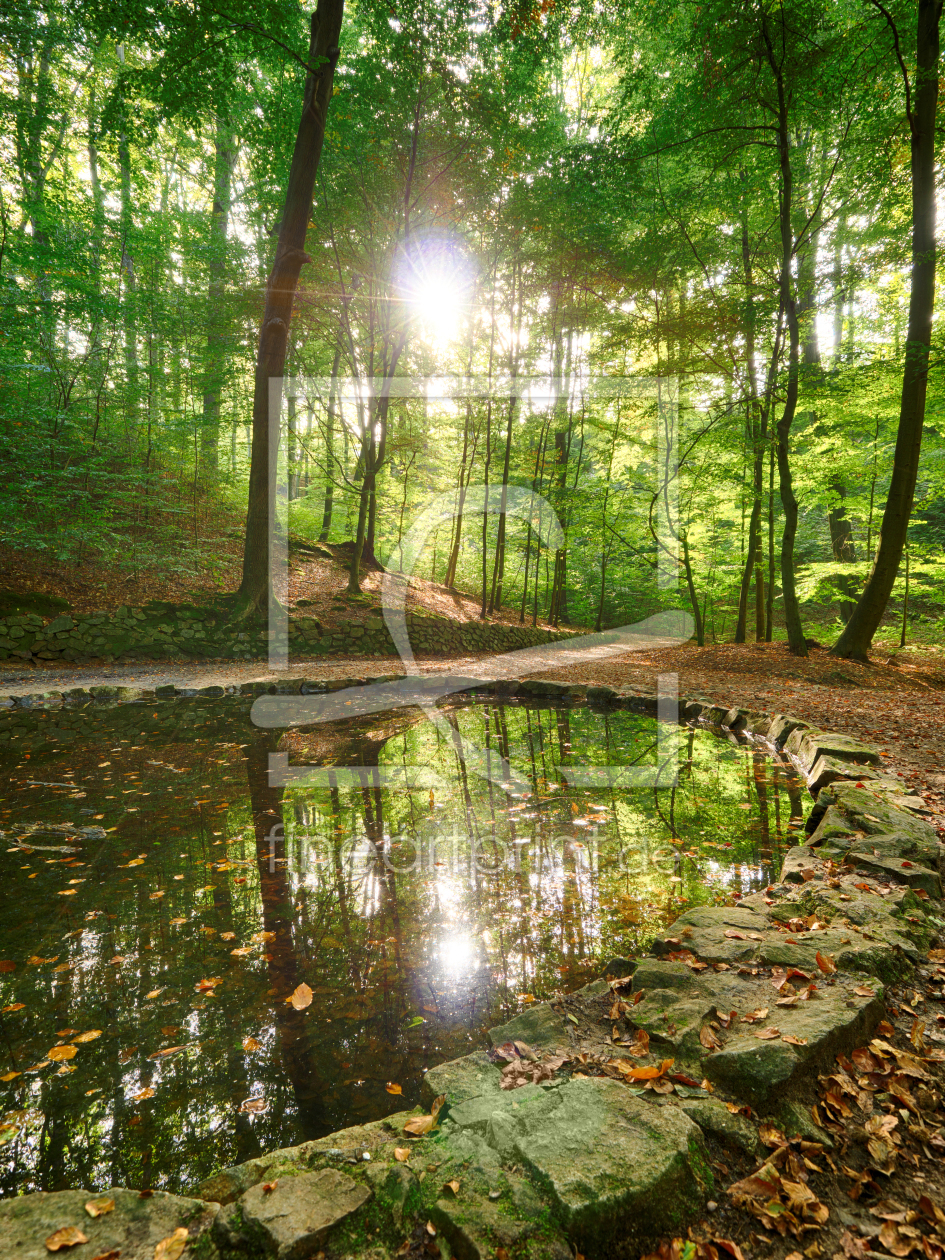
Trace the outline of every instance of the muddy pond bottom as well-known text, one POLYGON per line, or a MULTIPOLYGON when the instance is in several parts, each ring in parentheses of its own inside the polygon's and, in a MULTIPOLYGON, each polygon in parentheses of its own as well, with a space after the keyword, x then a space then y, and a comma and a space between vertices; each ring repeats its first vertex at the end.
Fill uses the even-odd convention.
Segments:
POLYGON ((0 828, 5 892, 0 915, 0 1193, 118 1185, 185 1192, 216 1168, 415 1105, 429 1067, 488 1044, 486 1030, 529 1004, 587 984, 612 956, 634 957, 687 906, 733 899, 768 885, 802 824, 810 798, 791 765, 758 744, 619 711, 471 701, 444 708, 436 723, 411 710, 308 730, 261 732, 251 725, 246 701, 217 701, 180 708, 171 728, 113 709, 90 716, 87 736, 58 751, 20 749, 5 763, 0 828))

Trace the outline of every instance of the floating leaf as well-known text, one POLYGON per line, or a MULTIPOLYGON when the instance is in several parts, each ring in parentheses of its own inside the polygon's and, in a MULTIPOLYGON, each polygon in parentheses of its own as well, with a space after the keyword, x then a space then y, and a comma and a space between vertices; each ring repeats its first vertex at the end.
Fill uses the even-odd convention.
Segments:
POLYGON ((0 960, 0 972, 5 973, 14 971, 16 967, 16 962, 9 960, 0 960))
POLYGON ((388 1081, 385 1087, 387 1093, 394 1095, 401 1095, 403 1091, 401 1085, 388 1081))
POLYGON ((187 919, 184 917, 175 917, 170 920, 170 925, 181 925, 187 922, 187 919))
POLYGON ((185 1227, 179 1227, 174 1233, 161 1241, 157 1244, 154 1255, 154 1260, 180 1260, 188 1241, 190 1231, 185 1227))
POLYGON ((165 890, 158 890, 149 894, 149 899, 156 900, 165 897, 165 890))
POLYGON ((257 931, 251 935, 250 940, 255 943, 262 943, 271 941, 276 938, 276 933, 271 931, 257 931))
MULTIPOLYGON (((57 890, 59 895, 69 896, 76 895, 77 890, 73 888, 68 888, 66 889, 57 890)), ((66 1245, 75 1245, 73 1244, 63 1244, 66 1245)))
POLYGON ((54 1062, 58 1062, 73 1058, 78 1053, 74 1045, 64 1045, 62 1046, 56 1046, 47 1052, 47 1059, 54 1062))
POLYGON ((200 981, 195 987, 195 991, 207 991, 211 990, 222 983, 222 977, 211 977, 200 981))
POLYGON ((220 933, 221 940, 228 940, 235 939, 237 933, 230 931, 220 933))
POLYGON ((0 1077, 0 1081, 6 1083, 18 1077, 22 1073, 15 1071, 10 1071, 0 1077))
POLYGON ((24 1009, 25 1004, 21 1003, 16 1003, 0 1008, 0 1013, 12 1013, 24 1009))
POLYGON ((247 946, 245 947, 238 947, 231 950, 230 952, 232 956, 243 957, 250 955, 253 951, 251 946, 247 946))
POLYGON ((69 1248, 79 1245, 89 1240, 79 1227, 69 1226, 58 1230, 45 1239, 45 1245, 48 1251, 56 1252, 64 1248, 69 1248))
POLYGON ((251 1036, 247 1036, 242 1043, 244 1050, 251 1053, 262 1049, 262 1043, 251 1036))
POLYGON ((143 1101, 154 1097, 156 1092, 152 1087, 145 1087, 136 1094, 132 1096, 132 1101, 143 1101))
POLYGON ((160 1050, 147 1056, 149 1060, 158 1060, 167 1058, 188 1048, 183 1045, 179 1045, 160 1050))
POLYGON ((95 1040, 102 1035, 102 1030, 91 1030, 80 1034, 74 1038, 74 1044, 84 1044, 95 1040))
POLYGON ((113 1211, 115 1207, 115 1202, 114 1198, 108 1197, 101 1197, 90 1201, 85 1204, 85 1209, 91 1218, 95 1218, 113 1211))
POLYGON ((252 1097, 246 1099, 241 1102, 239 1110, 243 1113, 254 1114, 259 1114, 263 1112, 267 1109, 268 1104, 266 1099, 262 1097, 252 1097))
POLYGON ((289 1001, 295 1010, 302 1010, 311 1005, 313 998, 313 990, 303 981, 294 991, 290 996, 289 1001))
POLYGON ((160 988, 151 991, 146 994, 146 1000, 152 1000, 159 996, 164 990, 164 988, 160 988))

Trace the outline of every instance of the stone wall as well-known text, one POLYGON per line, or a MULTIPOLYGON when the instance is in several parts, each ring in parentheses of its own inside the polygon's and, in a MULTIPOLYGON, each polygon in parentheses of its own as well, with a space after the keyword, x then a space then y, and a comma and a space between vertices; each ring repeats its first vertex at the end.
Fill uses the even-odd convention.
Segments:
MULTIPOLYGON (((105 661, 191 657, 203 659, 259 659, 267 654, 269 636, 264 624, 235 622, 222 610, 155 603, 140 609, 123 607, 114 612, 57 616, 51 620, 32 613, 0 618, 0 660, 86 663, 92 660, 105 661)), ((503 652, 572 637, 570 632, 475 621, 461 622, 416 612, 406 617, 415 653, 449 655, 477 652, 503 652)), ((380 616, 325 626, 316 618, 291 612, 289 620, 289 650, 291 655, 397 655, 397 651, 380 616)))

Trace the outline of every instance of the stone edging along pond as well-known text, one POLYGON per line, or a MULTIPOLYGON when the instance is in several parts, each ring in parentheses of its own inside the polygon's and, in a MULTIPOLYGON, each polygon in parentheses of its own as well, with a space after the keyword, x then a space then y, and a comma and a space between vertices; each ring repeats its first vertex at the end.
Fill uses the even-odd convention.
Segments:
MULTIPOLYGON (((210 1260, 230 1258, 392 1257, 418 1225, 459 1260, 509 1255, 510 1260, 568 1260, 576 1251, 595 1258, 638 1253, 660 1233, 680 1234, 714 1194, 712 1155, 724 1147, 737 1162, 761 1151, 755 1123, 725 1107, 728 1098, 774 1120, 787 1135, 831 1146, 830 1136, 815 1125, 809 1105, 816 1073, 870 1039, 883 1017, 885 986, 909 977, 939 933, 945 851, 918 798, 905 795, 900 781, 882 775, 877 749, 796 719, 683 698, 679 717, 758 737, 787 752, 807 776, 814 802, 805 843, 788 850, 778 882, 729 906, 691 908, 655 940, 650 956, 610 963, 603 978, 566 997, 529 1006, 489 1034, 494 1047, 430 1069, 423 1084, 429 1110, 400 1113, 221 1170, 196 1188, 197 1199, 115 1190, 116 1210, 91 1221, 83 1210, 86 1191, 31 1194, 0 1203, 0 1254, 35 1260, 47 1255, 43 1240, 58 1229, 77 1225, 91 1242, 67 1253, 82 1258, 119 1249, 122 1260, 153 1260, 158 1241, 186 1229, 190 1255, 210 1260), (650 1053, 627 1058, 627 1044, 638 1049, 647 1034, 650 1053), (651 1065, 649 1078, 628 1073, 651 1065)), ((455 679, 458 689, 656 713, 656 694, 544 681, 455 679)), ((132 698, 164 710, 152 693, 109 695, 73 699, 23 698, 1 716, 62 721, 61 708, 132 698)), ((290 680, 278 690, 327 690, 325 682, 290 680)), ((276 688, 254 683, 240 693, 249 696, 276 688)), ((204 705, 214 697, 174 694, 204 705)), ((331 689, 366 680, 332 680, 331 689)))

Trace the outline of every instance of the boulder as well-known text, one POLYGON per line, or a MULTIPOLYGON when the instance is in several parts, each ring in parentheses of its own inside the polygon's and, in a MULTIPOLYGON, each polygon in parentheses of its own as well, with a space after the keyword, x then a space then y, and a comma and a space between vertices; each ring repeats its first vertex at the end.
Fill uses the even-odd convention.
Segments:
POLYGON ((135 1190, 116 1188, 104 1193, 80 1190, 35 1193, 18 1196, 0 1202, 0 1255, 18 1260, 49 1260, 50 1253, 44 1241, 62 1228, 77 1227, 88 1239, 87 1243, 63 1250, 58 1254, 75 1257, 120 1254, 122 1260, 154 1260, 156 1245, 180 1228, 187 1228, 190 1247, 210 1229, 219 1210, 219 1205, 157 1191, 145 1198, 135 1190), (85 1204, 98 1197, 114 1200, 114 1209, 94 1218, 85 1211, 85 1204))
POLYGON ((258 1184, 242 1195, 238 1202, 220 1213, 213 1232, 223 1250, 246 1242, 274 1260, 309 1260, 319 1250, 333 1228, 364 1206, 371 1198, 372 1191, 338 1169, 324 1168, 315 1172, 281 1177, 277 1181, 258 1184))

